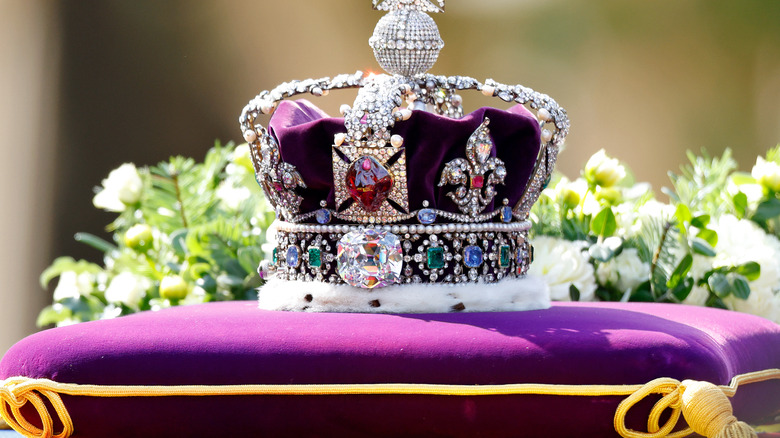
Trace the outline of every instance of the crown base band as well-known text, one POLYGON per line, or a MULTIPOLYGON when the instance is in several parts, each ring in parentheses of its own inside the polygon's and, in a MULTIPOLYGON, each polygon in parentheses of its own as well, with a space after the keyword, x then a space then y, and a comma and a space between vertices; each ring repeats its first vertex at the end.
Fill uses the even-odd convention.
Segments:
POLYGON ((385 313, 427 313, 521 311, 546 309, 550 307, 549 291, 546 285, 540 278, 533 276, 522 278, 507 278, 488 287, 481 282, 455 285, 431 284, 409 284, 392 286, 368 291, 343 284, 337 285, 320 282, 288 281, 273 279, 266 283, 260 290, 258 303, 260 309, 271 310, 318 312, 385 313))
POLYGON ((272 264, 260 270, 264 277, 290 281, 319 282, 349 285, 364 289, 375 289, 402 284, 435 283, 439 284, 484 283, 495 283, 507 278, 521 278, 525 276, 533 259, 533 246, 527 241, 528 223, 496 224, 457 224, 393 226, 376 226, 332 225, 324 226, 292 224, 283 222, 278 224, 272 264))

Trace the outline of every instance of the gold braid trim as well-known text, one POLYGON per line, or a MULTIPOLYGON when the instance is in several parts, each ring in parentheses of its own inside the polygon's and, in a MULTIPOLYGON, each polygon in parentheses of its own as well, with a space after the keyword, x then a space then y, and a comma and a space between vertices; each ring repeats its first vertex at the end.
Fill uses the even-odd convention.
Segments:
POLYGON ((35 438, 68 438, 74 433, 74 426, 60 395, 92 397, 265 396, 393 395, 476 396, 515 395, 600 396, 629 396, 618 405, 614 420, 615 429, 623 438, 676 438, 686 436, 695 431, 710 438, 745 438, 756 435, 751 429, 731 416, 731 405, 726 396, 733 397, 739 386, 780 378, 780 368, 734 376, 729 386, 717 386, 707 383, 688 380, 682 382, 668 378, 660 378, 643 385, 568 385, 534 384, 477 385, 397 384, 323 384, 301 385, 125 386, 121 385, 111 386, 60 383, 45 379, 34 379, 15 377, 0 382, 0 416, 12 428, 26 437, 35 438), (648 420, 648 433, 631 430, 625 426, 625 415, 635 404, 650 394, 659 394, 663 397, 655 405, 648 420), (22 416, 21 409, 28 402, 34 407, 41 419, 43 429, 35 427, 22 416), (50 403, 64 429, 55 435, 53 415, 47 410, 44 399, 50 403), (682 412, 691 428, 672 433, 682 412), (672 409, 672 415, 663 426, 659 426, 659 419, 664 409, 672 409))

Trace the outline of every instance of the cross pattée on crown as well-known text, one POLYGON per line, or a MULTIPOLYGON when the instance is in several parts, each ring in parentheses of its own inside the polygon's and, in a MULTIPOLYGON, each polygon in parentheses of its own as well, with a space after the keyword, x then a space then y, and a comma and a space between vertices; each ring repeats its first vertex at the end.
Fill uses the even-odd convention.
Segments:
POLYGON ((375 10, 389 11, 395 9, 405 8, 410 9, 433 13, 444 12, 445 8, 445 0, 372 0, 373 6, 375 10))

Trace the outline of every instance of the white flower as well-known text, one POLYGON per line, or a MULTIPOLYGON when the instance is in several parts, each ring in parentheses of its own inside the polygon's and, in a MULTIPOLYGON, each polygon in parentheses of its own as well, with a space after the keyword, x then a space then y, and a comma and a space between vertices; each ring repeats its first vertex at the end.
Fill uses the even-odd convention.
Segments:
POLYGON ((58 283, 53 293, 53 300, 56 302, 71 298, 77 298, 83 295, 87 295, 93 290, 94 276, 89 273, 84 273, 78 274, 74 271, 65 271, 59 277, 58 283))
POLYGON ((780 164, 773 162, 764 160, 764 158, 759 156, 755 165, 752 170, 751 174, 758 182, 758 183, 774 192, 780 191, 780 164))
POLYGON ((133 308, 137 308, 141 300, 152 286, 152 282, 148 278, 127 272, 122 272, 112 279, 105 293, 105 297, 108 302, 116 304, 121 303, 133 308))
POLYGON ((573 242, 546 236, 540 236, 533 240, 535 259, 529 270, 529 274, 541 277, 549 285, 551 299, 559 301, 570 301, 569 289, 572 284, 580 291, 580 301, 593 301, 596 286, 593 267, 589 262, 589 256, 583 252, 585 242, 573 242))
POLYGON ((618 290, 622 292, 633 290, 640 284, 649 279, 650 271, 650 267, 639 258, 638 251, 634 248, 626 248, 618 256, 604 263, 601 263, 596 270, 596 275, 600 284, 613 286, 618 290))
POLYGON ((590 183, 606 188, 611 187, 621 182, 626 176, 626 170, 624 166, 620 164, 617 159, 608 157, 603 148, 591 157, 585 165, 584 174, 585 179, 590 183))
MULTIPOLYGON (((780 323, 780 296, 777 291, 780 284, 780 241, 775 237, 767 234, 750 220, 740 220, 731 215, 725 215, 712 221, 709 226, 718 233, 719 240, 715 249, 716 257, 697 262, 697 257, 694 258, 693 277, 699 279, 707 269, 707 261, 711 262, 712 267, 740 265, 751 261, 759 264, 761 268, 760 278, 749 283, 751 291, 748 300, 742 300, 732 296, 727 297, 724 302, 730 309, 763 317, 780 323)), ((703 304, 708 296, 702 288, 695 287, 685 302, 689 304, 703 304)))
POLYGON ((247 200, 251 195, 250 190, 246 187, 237 187, 225 180, 218 188, 216 192, 216 195, 227 208, 231 210, 237 210, 243 202, 247 200))
POLYGON ((93 204, 97 207, 108 211, 117 212, 121 212, 125 210, 128 205, 134 204, 140 200, 143 189, 143 182, 134 164, 130 163, 125 163, 118 168, 111 171, 107 178, 102 181, 102 189, 97 193, 93 199, 93 204))

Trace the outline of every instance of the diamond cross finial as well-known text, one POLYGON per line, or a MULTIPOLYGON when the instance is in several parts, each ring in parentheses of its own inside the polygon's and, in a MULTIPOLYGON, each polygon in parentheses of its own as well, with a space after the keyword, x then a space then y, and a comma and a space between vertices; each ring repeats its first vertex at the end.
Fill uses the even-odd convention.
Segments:
POLYGON ((432 13, 444 12, 445 8, 445 0, 372 0, 373 6, 375 10, 389 11, 395 9, 400 9, 404 8, 409 9, 432 13))

